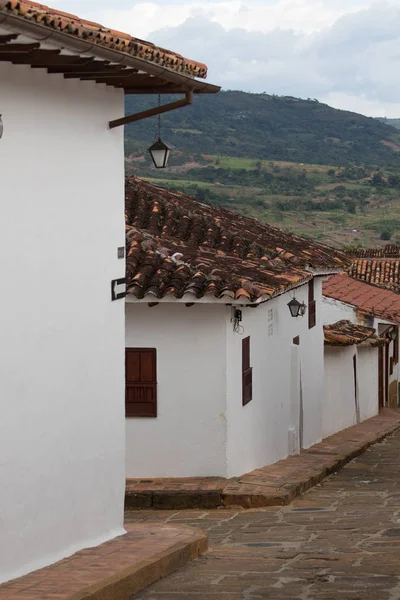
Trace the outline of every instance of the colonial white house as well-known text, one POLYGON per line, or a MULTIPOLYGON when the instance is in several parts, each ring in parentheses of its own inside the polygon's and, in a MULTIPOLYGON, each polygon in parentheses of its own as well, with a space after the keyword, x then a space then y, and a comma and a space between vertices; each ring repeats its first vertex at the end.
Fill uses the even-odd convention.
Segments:
MULTIPOLYGON (((125 474, 124 354, 125 350, 124 305, 117 282, 125 277, 124 194, 124 153, 122 119, 125 93, 185 92, 189 103, 192 92, 219 91, 195 77, 206 77, 206 66, 127 35, 26 0, 0 0, 0 149, 1 191, 0 254, 2 285, 0 320, 0 583, 68 556, 83 547, 96 545, 122 533, 125 474)), ((144 117, 138 114, 127 121, 144 117)))
POLYGON ((323 378, 322 275, 343 270, 346 258, 326 247, 219 207, 209 206, 176 192, 172 192, 128 176, 126 187, 127 253, 126 344, 126 477, 235 476, 276 461, 320 441, 323 435, 322 414, 323 378))
POLYGON ((379 408, 378 398, 379 394, 379 357, 381 347, 387 347, 390 340, 384 336, 380 337, 376 335, 376 330, 344 319, 333 324, 324 326, 325 345, 324 350, 324 381, 323 408, 323 438, 377 415, 379 408))
POLYGON ((373 338, 367 337, 360 346, 357 340, 349 344, 345 343, 347 348, 332 348, 329 343, 325 348, 326 382, 325 405, 327 409, 327 416, 324 433, 340 423, 340 428, 347 427, 377 414, 380 407, 398 408, 399 352, 400 298, 397 293, 355 279, 343 273, 328 278, 323 284, 323 319, 325 326, 344 320, 357 326, 356 331, 366 327, 384 342, 374 342, 373 338), (335 414, 327 408, 332 405, 333 398, 337 398, 335 414))

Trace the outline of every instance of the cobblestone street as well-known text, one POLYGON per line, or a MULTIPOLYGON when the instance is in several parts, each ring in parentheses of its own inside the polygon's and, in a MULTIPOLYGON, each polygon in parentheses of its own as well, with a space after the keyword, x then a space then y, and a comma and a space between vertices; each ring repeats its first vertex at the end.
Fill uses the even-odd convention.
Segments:
POLYGON ((126 522, 160 521, 196 525, 209 533, 210 549, 207 554, 135 596, 133 600, 195 600, 199 599, 254 600, 265 598, 272 600, 299 599, 308 600, 400 600, 400 431, 372 447, 363 455, 288 506, 255 510, 171 511, 147 511, 127 512, 126 522))

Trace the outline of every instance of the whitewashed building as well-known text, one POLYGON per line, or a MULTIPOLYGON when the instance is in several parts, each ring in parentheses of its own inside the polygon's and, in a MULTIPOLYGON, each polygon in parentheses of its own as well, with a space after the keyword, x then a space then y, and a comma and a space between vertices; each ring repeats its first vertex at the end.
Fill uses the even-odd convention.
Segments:
POLYGON ((386 347, 389 342, 387 338, 376 336, 376 329, 353 323, 348 320, 342 320, 331 325, 324 325, 325 346, 324 351, 324 389, 322 410, 323 414, 323 437, 327 437, 339 431, 357 424, 376 415, 379 410, 379 359, 380 349, 386 347))
POLYGON ((3 286, 0 303, 0 486, 0 583, 53 562, 84 547, 96 545, 123 532, 123 510, 125 475, 124 363, 125 341, 123 300, 116 301, 110 290, 125 276, 124 247, 124 161, 123 128, 110 125, 124 115, 124 93, 163 91, 163 85, 171 91, 216 91, 194 77, 205 77, 207 67, 133 38, 27 0, 0 2, 0 149, 1 183, 0 257, 3 286))
MULTIPOLYGON (((400 376, 399 357, 400 296, 396 293, 355 279, 345 274, 336 274, 325 281, 323 285, 323 324, 331 324, 341 320, 347 320, 354 324, 362 325, 374 329, 377 336, 386 338, 387 344, 379 346, 377 366, 373 368, 374 377, 377 373, 378 383, 378 393, 374 408, 374 414, 377 414, 380 407, 398 408, 398 384, 400 376)), ((370 409, 367 415, 372 416, 370 409)))
POLYGON ((323 435, 322 420, 323 370, 322 275, 343 269, 344 259, 328 248, 218 207, 211 207, 184 196, 129 177, 126 189, 127 246, 126 355, 126 477, 235 476, 276 461, 320 441, 323 435), (294 300, 307 307, 304 317, 292 317, 287 304, 294 300))

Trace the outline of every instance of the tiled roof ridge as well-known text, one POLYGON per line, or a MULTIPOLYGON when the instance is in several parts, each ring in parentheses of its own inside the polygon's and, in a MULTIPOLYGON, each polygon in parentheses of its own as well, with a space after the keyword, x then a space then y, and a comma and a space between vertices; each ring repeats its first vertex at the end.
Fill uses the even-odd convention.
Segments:
POLYGON ((386 343, 385 338, 376 336, 376 329, 359 324, 355 324, 348 320, 341 320, 333 324, 323 326, 325 345, 340 346, 359 345, 366 342, 370 342, 374 345, 382 345, 386 343))
MULTIPOLYGON (((147 197, 157 208, 152 209, 153 215, 162 216, 168 203, 171 219, 181 217, 185 222, 180 224, 181 230, 173 233, 183 237, 188 236, 195 228, 200 229, 202 223, 207 232, 198 232, 198 236, 192 241, 202 244, 216 246, 216 241, 219 241, 218 247, 225 252, 233 252, 243 258, 258 258, 268 260, 275 260, 300 266, 306 266, 305 257, 300 256, 272 242, 276 241, 283 246, 283 242, 288 240, 299 245, 309 244, 312 248, 318 249, 331 263, 332 270, 346 267, 349 261, 342 255, 343 263, 334 254, 340 257, 341 251, 335 250, 328 246, 307 239, 277 227, 259 221, 252 217, 243 216, 228 208, 205 203, 185 195, 181 192, 169 190, 133 176, 127 176, 127 190, 133 191, 132 186, 136 186, 132 195, 126 194, 126 208, 128 216, 134 223, 136 218, 137 193, 141 196, 140 203, 147 197), (260 243, 255 239, 249 239, 242 228, 246 225, 261 234, 271 237, 271 243, 260 243), (132 204, 134 194, 136 194, 134 211, 132 204), (207 223, 206 217, 213 220, 213 224, 207 223), (151 200, 152 194, 157 196, 157 201, 151 200), (225 220, 230 227, 224 225, 225 220), (171 210, 171 202, 174 206, 171 210), (204 211, 200 215, 198 211, 204 211)), ((310 259, 307 266, 313 267, 313 259, 310 252, 310 259)), ((147 214, 150 222, 149 210, 147 214)), ((141 227, 145 226, 142 220, 141 227)), ((143 219, 143 213, 139 217, 143 219)), ((156 218, 153 222, 155 226, 156 218)))
POLYGON ((340 259, 332 259, 333 251, 309 241, 243 216, 224 208, 203 203, 181 193, 164 189, 129 175, 126 179, 126 203, 127 251, 126 274, 128 293, 140 299, 150 296, 161 298, 168 296, 180 299, 188 293, 198 299, 205 296, 219 298, 243 299, 251 303, 267 300, 308 281, 314 276, 308 264, 314 264, 330 272, 344 266, 340 259))
POLYGON ((128 34, 105 27, 100 24, 80 18, 75 15, 68 13, 28 0, 0 0, 0 12, 5 12, 42 25, 48 28, 91 42, 96 45, 119 51, 193 77, 207 78, 207 66, 202 63, 188 59, 175 52, 158 47, 150 42, 135 38, 128 34))
POLYGON ((392 258, 357 258, 352 263, 348 270, 350 276, 358 280, 366 282, 366 283, 391 290, 397 293, 400 291, 400 259, 392 258))
POLYGON ((127 248, 126 277, 129 291, 139 299, 151 294, 157 298, 162 298, 168 294, 180 299, 186 294, 192 294, 197 298, 208 295, 218 298, 226 296, 232 299, 243 297, 247 300, 253 301, 265 295, 271 297, 285 291, 288 282, 292 277, 296 285, 307 281, 312 277, 311 273, 295 268, 289 271, 281 265, 281 275, 276 269, 275 276, 275 288, 270 287, 262 278, 263 266, 260 261, 251 261, 220 252, 216 262, 211 262, 206 249, 199 248, 197 254, 192 255, 187 247, 180 248, 172 238, 160 238, 136 227, 127 225, 127 248), (229 269, 221 264, 223 260, 229 263, 229 269), (280 283, 279 277, 284 277, 280 283))
POLYGON ((367 248, 349 249, 343 250, 346 254, 354 258, 364 258, 368 259, 379 258, 400 258, 400 244, 388 244, 383 247, 375 248, 367 248))

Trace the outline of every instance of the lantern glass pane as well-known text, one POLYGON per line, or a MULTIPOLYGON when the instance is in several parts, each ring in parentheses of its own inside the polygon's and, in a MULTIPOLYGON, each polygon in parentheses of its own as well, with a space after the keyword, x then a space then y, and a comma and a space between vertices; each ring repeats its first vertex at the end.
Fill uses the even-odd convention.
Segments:
POLYGON ((153 162, 156 168, 164 168, 166 164, 166 157, 169 153, 169 151, 165 149, 154 149, 150 151, 153 162))
POLYGON ((300 308, 301 306, 298 300, 294 298, 288 304, 289 309, 292 317, 298 317, 299 315, 300 308))

